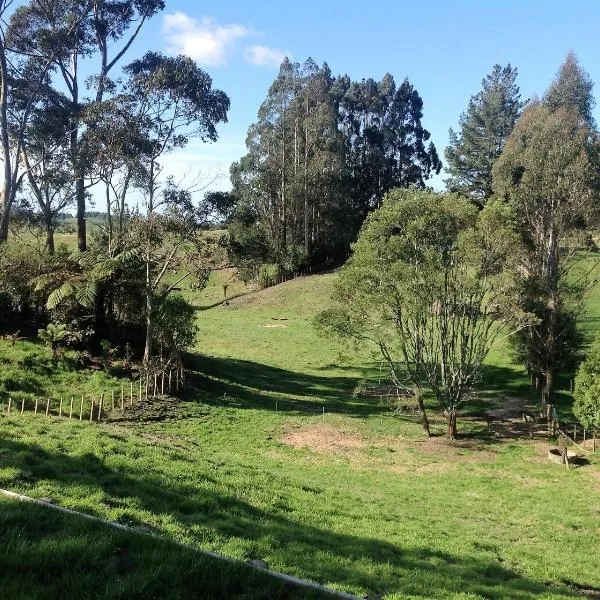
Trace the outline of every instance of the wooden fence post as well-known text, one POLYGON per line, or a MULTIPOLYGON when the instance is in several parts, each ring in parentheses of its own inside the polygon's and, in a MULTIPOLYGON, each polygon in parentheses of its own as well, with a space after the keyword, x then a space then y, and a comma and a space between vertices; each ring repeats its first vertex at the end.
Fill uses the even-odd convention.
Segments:
POLYGON ((145 396, 146 401, 148 400, 149 382, 149 373, 147 373, 146 376, 145 396))
POLYGON ((62 417, 62 409, 63 403, 63 399, 61 396, 60 400, 59 409, 59 417, 62 417))
POLYGON ((121 387, 121 409, 123 412, 124 408, 124 384, 122 384, 121 387))
POLYGON ((90 413, 89 422, 92 422, 93 418, 94 401, 94 397, 92 395, 91 400, 91 406, 90 413))
POLYGON ((168 385, 168 393, 171 394, 172 388, 172 369, 169 370, 168 385))
POLYGON ((73 419, 72 418, 73 409, 74 397, 71 397, 70 404, 70 405, 69 419, 73 419))
POLYGON ((98 415, 97 418, 98 423, 99 421, 100 423, 103 404, 104 395, 102 392, 100 396, 98 415))
POLYGON ((45 415, 46 416, 48 417, 49 416, 50 398, 48 398, 47 401, 45 415))
POLYGON ((12 399, 13 398, 9 397, 8 405, 8 409, 7 414, 10 414, 11 409, 12 399))
POLYGON ((37 414, 38 410, 38 399, 36 396, 35 405, 34 414, 37 414))
POLYGON ((111 390, 111 410, 114 411, 115 409, 115 399, 114 390, 111 390))
POLYGON ((21 405, 21 414, 25 413, 24 412, 25 399, 23 397, 21 405))
POLYGON ((157 390, 157 374, 155 371, 154 376, 154 380, 153 395, 153 399, 156 398, 157 390))
POLYGON ((82 394, 80 405, 80 411, 79 420, 82 421, 83 409, 84 400, 84 396, 82 394))
POLYGON ((161 395, 164 395, 165 374, 164 370, 163 369, 161 379, 161 395))

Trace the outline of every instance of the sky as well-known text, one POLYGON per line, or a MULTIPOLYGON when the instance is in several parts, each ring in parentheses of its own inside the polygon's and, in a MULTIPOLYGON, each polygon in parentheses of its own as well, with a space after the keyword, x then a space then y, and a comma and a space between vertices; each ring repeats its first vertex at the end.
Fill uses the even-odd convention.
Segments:
MULTIPOLYGON (((218 2, 195 2, 188 0, 166 0, 166 10, 148 23, 129 55, 131 59, 149 49, 170 54, 182 53, 191 57, 212 76, 214 86, 226 92, 231 100, 229 123, 219 126, 219 142, 208 144, 192 141, 187 148, 167 158, 164 168, 179 179, 203 177, 213 189, 229 189, 228 172, 230 164, 245 153, 245 139, 248 126, 252 123, 284 56, 302 63, 309 56, 320 64, 326 61, 334 75, 346 73, 356 80, 369 77, 379 80, 388 71, 400 83, 406 76, 424 99, 423 124, 430 131, 441 158, 448 141, 448 128, 457 126, 460 113, 466 109, 469 98, 480 90, 482 78, 497 64, 517 66, 519 73, 518 81, 523 99, 542 95, 569 51, 573 50, 594 81, 600 86, 600 48, 597 41, 600 30, 600 1, 506 0, 499 2, 467 0, 431 0, 424 2, 397 0, 304 0, 298 3, 262 1, 222 0, 218 2)), ((428 182, 437 188, 443 188, 443 173, 428 182)), ((597 107, 595 117, 600 123, 600 111, 597 107)))

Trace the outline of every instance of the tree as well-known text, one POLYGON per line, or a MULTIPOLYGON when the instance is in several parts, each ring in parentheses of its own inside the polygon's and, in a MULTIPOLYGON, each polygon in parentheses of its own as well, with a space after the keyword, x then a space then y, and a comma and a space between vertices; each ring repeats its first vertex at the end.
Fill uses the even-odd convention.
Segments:
POLYGON ((37 104, 32 111, 21 149, 21 161, 27 180, 30 193, 39 209, 39 220, 46 234, 46 248, 51 255, 55 252, 54 235, 58 217, 74 200, 74 188, 69 167, 69 121, 61 110, 56 108, 61 102, 62 96, 46 86, 37 104))
POLYGON ((579 367, 575 380, 573 412, 576 417, 585 428, 595 431, 600 430, 600 341, 596 340, 587 353, 586 358, 579 367))
POLYGON ((343 268, 334 292, 335 307, 321 314, 316 321, 319 327, 347 339, 375 345, 389 368, 393 382, 399 385, 404 378, 412 385, 422 414, 424 431, 429 434, 429 427, 422 398, 425 387, 431 389, 447 420, 447 436, 454 439, 456 433, 456 411, 465 400, 481 376, 483 362, 491 346, 509 323, 514 325, 519 316, 514 310, 514 260, 518 243, 509 208, 492 202, 481 214, 463 197, 455 195, 439 196, 432 192, 411 188, 407 190, 394 190, 386 196, 381 207, 369 216, 353 249, 352 257, 343 268))
POLYGON ((426 180, 434 173, 439 173, 442 166, 433 142, 426 145, 431 135, 422 125, 423 102, 418 92, 406 78, 398 87, 389 72, 378 82, 368 79, 352 83, 347 76, 339 77, 334 84, 334 93, 339 109, 339 120, 345 146, 345 161, 348 171, 348 191, 351 195, 355 222, 358 230, 368 212, 380 204, 384 195, 393 188, 411 186, 424 187, 426 180))
POLYGON ((119 0, 32 0, 15 10, 10 23, 14 48, 24 55, 37 54, 56 72, 60 87, 67 91, 62 109, 69 118, 69 161, 74 181, 77 212, 78 246, 80 251, 85 251, 87 243, 85 214, 86 202, 86 164, 81 154, 82 115, 85 107, 91 102, 102 103, 106 94, 116 88, 110 78, 111 74, 137 38, 145 22, 164 8, 164 0, 137 0, 130 2, 119 0), (86 79, 93 100, 89 101, 82 96, 81 63, 85 60, 89 66, 95 57, 99 62, 96 72, 86 79))
POLYGON ((516 347, 520 358, 543 385, 545 397, 549 400, 553 391, 557 374, 571 363, 580 343, 576 330, 576 323, 586 289, 587 274, 577 257, 577 252, 590 244, 587 232, 597 213, 597 142, 593 133, 576 112, 561 107, 554 110, 545 104, 533 103, 524 111, 493 169, 494 191, 514 208, 521 230, 521 236, 527 249, 522 262, 522 308, 536 314, 537 322, 516 336, 516 347))
POLYGON ((570 51, 552 83, 544 96, 544 103, 552 109, 565 108, 577 112, 589 127, 594 128, 595 124, 592 112, 596 101, 592 95, 593 83, 589 75, 581 67, 575 54, 570 51))
MULTIPOLYGON (((327 63, 319 68, 311 58, 302 65, 285 59, 259 111, 257 122, 250 127, 247 138, 247 154, 231 168, 232 189, 244 216, 255 215, 256 235, 243 235, 246 239, 265 238, 271 242, 265 260, 275 263, 285 271, 292 271, 309 262, 318 263, 329 257, 346 257, 349 248, 368 212, 378 206, 384 194, 394 187, 423 186, 430 175, 440 171, 441 165, 429 133, 421 124, 423 101, 407 79, 398 87, 389 73, 378 83, 371 79, 353 83, 348 76, 333 78, 327 63)), ((248 220, 236 229, 247 232, 248 220)))
POLYGON ((519 88, 516 83, 518 71, 509 64, 505 67, 495 64, 490 74, 482 80, 482 90, 470 98, 467 110, 460 115, 459 123, 460 129, 458 133, 451 128, 449 132, 450 142, 444 153, 448 164, 446 170, 450 176, 445 182, 449 190, 459 192, 469 197, 479 206, 483 206, 492 195, 492 166, 503 151, 506 141, 514 126, 524 105, 520 98, 519 88))
POLYGON ((138 131, 146 131, 146 150, 142 159, 143 167, 137 182, 145 197, 146 214, 132 225, 144 258, 145 270, 146 321, 145 364, 151 360, 155 311, 155 296, 159 293, 159 301, 163 301, 177 285, 196 270, 201 280, 205 275, 205 243, 195 235, 202 224, 197 217, 206 215, 206 211, 200 210, 192 204, 189 192, 179 189, 171 180, 162 188, 160 158, 175 148, 183 147, 191 137, 197 137, 204 141, 215 141, 218 137, 216 127, 220 122, 226 122, 230 100, 224 92, 212 88, 212 79, 187 56, 167 57, 159 53, 149 52, 144 57, 129 64, 124 70, 129 77, 125 91, 137 104, 136 120, 139 125, 138 131), (162 289, 164 275, 177 264, 181 265, 181 253, 196 250, 196 256, 187 256, 185 263, 190 266, 176 282, 162 289))

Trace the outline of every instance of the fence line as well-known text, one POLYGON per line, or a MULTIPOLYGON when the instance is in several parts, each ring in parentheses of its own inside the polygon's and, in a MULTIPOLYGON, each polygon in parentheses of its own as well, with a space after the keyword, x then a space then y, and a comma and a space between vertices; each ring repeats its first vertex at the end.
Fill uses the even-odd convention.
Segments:
POLYGON ((307 267, 301 268, 285 275, 280 275, 273 278, 269 278, 261 285, 262 289, 266 289, 300 277, 304 277, 323 272, 341 263, 339 259, 333 258, 329 258, 322 262, 316 265, 311 265, 307 267))
MULTIPOLYGON (((103 392, 95 394, 83 394, 79 400, 79 406, 77 410, 75 395, 57 398, 53 397, 41 398, 14 398, 10 395, 7 402, 0 403, 0 413, 8 415, 13 414, 24 414, 25 412, 42 413, 47 417, 55 417, 69 419, 78 418, 80 422, 85 418, 90 422, 98 422, 116 410, 125 411, 125 383, 121 383, 120 398, 120 407, 113 388, 108 395, 103 392), (68 416, 63 408, 68 404, 69 408, 68 416), (110 396, 110 411, 107 405, 110 396)), ((139 378, 139 393, 134 395, 134 384, 133 380, 129 382, 129 406, 132 407, 136 404, 163 396, 175 394, 184 389, 186 379, 184 369, 172 369, 168 371, 163 370, 155 372, 152 379, 146 373, 144 385, 144 377, 139 378)))

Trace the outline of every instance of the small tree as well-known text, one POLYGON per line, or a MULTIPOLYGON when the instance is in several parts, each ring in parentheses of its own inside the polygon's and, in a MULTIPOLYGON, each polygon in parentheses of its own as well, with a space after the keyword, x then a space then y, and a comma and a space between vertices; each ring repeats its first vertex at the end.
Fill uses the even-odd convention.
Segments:
POLYGON ((600 340, 596 340, 589 350, 586 359, 580 366, 575 379, 575 383, 573 413, 583 426, 595 432, 600 430, 600 340))
POLYGON ((368 218, 353 249, 353 256, 343 269, 334 291, 335 307, 317 317, 318 326, 350 340, 375 344, 389 368, 393 381, 398 384, 404 377, 413 385, 422 415, 424 432, 430 433, 422 398, 423 387, 431 388, 447 420, 447 436, 454 439, 456 433, 456 412, 480 378, 484 359, 496 338, 516 316, 511 298, 515 288, 512 267, 518 245, 508 207, 493 203, 480 214, 466 199, 455 195, 439 196, 432 192, 410 189, 392 191, 379 209, 368 218))

